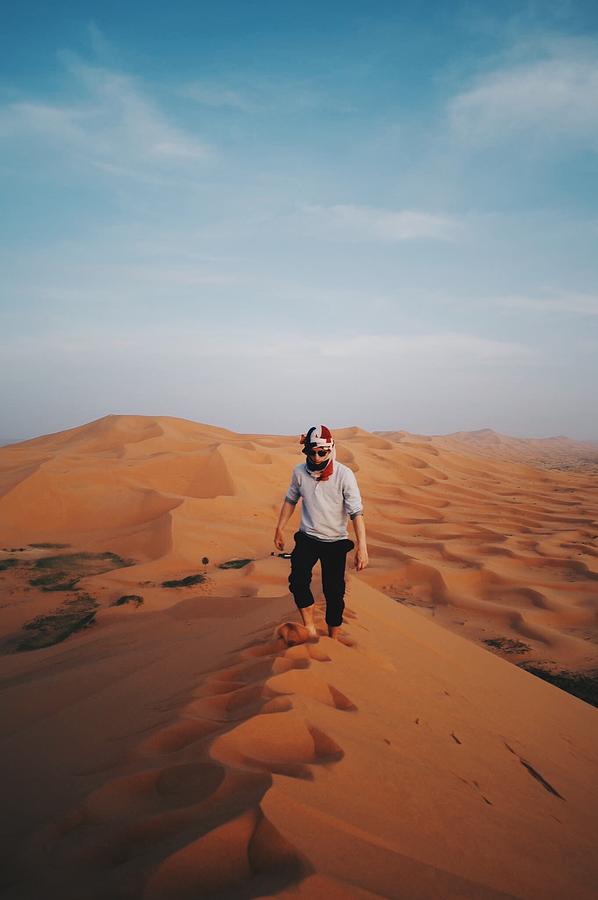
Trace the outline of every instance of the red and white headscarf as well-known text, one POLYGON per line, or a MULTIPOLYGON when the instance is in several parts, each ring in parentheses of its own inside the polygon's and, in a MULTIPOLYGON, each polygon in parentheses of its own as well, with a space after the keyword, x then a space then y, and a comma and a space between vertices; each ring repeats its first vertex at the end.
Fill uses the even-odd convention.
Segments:
POLYGON ((333 436, 330 430, 324 424, 310 427, 307 433, 300 436, 300 443, 304 445, 303 453, 307 455, 309 447, 315 447, 319 449, 326 449, 331 451, 330 458, 324 463, 319 464, 311 461, 308 456, 307 465, 307 471, 314 478, 319 481, 324 481, 329 479, 333 472, 333 466, 336 455, 335 444, 333 436))

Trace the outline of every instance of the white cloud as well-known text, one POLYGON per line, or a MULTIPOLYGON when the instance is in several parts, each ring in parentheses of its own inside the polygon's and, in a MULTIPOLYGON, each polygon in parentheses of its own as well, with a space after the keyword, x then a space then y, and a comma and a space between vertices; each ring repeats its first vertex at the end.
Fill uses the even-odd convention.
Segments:
POLYGON ((181 166, 195 165, 209 158, 212 152, 206 144, 170 122, 166 115, 151 102, 132 78, 117 72, 76 62, 69 65, 75 88, 82 98, 77 102, 54 104, 26 100, 9 104, 0 113, 0 137, 12 142, 34 138, 65 158, 89 164, 110 174, 139 177, 154 172, 178 171, 181 166))
POLYGON ((598 53, 587 52, 576 55, 568 46, 549 57, 532 62, 507 66, 481 76, 473 86, 454 98, 449 105, 449 117, 455 133, 463 140, 480 145, 497 143, 514 136, 527 135, 533 143, 554 139, 583 144, 598 150, 598 53))
POLYGON ((415 210, 392 210, 351 205, 336 205, 330 206, 311 205, 302 207, 301 214, 305 227, 323 237, 353 241, 378 241, 391 243, 419 239, 455 240, 461 228, 459 221, 451 217, 415 210))

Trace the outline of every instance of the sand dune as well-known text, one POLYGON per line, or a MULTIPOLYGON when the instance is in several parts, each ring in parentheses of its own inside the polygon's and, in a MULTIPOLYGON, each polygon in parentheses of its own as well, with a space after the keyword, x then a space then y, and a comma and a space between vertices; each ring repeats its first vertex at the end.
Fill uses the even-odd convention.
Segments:
POLYGON ((499 436, 424 438, 403 432, 372 434, 354 426, 336 431, 339 458, 357 472, 365 503, 371 567, 348 581, 346 626, 340 642, 305 643, 294 613, 287 586, 288 560, 272 555, 272 532, 292 467, 301 457, 297 436, 245 435, 169 417, 110 416, 79 428, 0 449, 1 735, 7 789, 2 820, 3 880, 8 898, 49 898, 344 897, 468 898, 594 896, 598 873, 592 852, 597 835, 598 715, 596 709, 512 664, 522 663, 582 678, 598 670, 598 476, 564 438, 542 448, 558 468, 528 464, 537 450, 499 436))
MULTIPOLYGON (((479 454, 485 457, 528 463, 537 466, 566 470, 593 470, 598 464, 598 441, 578 441, 562 436, 546 438, 517 438, 501 434, 488 428, 470 432, 458 432, 447 435, 423 438, 431 442, 433 446, 461 452, 479 454)), ((413 440, 406 432, 379 432, 379 434, 395 440, 413 440)))
MULTIPOLYGON (((585 668, 595 666, 596 619, 595 594, 598 573, 596 537, 598 498, 596 472, 562 473, 474 454, 472 448, 506 448, 511 455, 522 447, 556 448, 557 458, 575 443, 559 437, 543 442, 508 439, 489 431, 424 440, 401 432, 381 436, 353 427, 338 430, 338 457, 358 473, 367 508, 372 564, 363 577, 369 584, 476 640, 517 639, 524 631, 543 636, 528 643, 527 660, 585 668)), ((89 425, 4 448, 1 452, 0 543, 8 546, 56 540, 94 551, 110 549, 137 562, 127 574, 133 582, 194 570, 205 557, 211 566, 237 555, 260 559, 270 554, 272 521, 299 450, 296 438, 236 434, 220 428, 164 417, 109 416, 89 425)), ((25 561, 33 552, 24 550, 18 558, 25 561)), ((94 591, 106 583, 96 576, 94 591)))

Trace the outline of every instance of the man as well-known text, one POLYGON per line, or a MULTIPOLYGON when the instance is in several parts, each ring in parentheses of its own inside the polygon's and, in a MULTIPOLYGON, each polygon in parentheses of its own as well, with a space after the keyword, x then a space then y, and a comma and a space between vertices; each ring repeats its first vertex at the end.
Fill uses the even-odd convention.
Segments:
POLYGON ((343 620, 346 554, 356 545, 348 539, 347 524, 349 516, 353 523, 357 544, 354 564, 358 572, 368 565, 368 555, 361 497, 354 473, 346 466, 336 461, 335 443, 330 431, 325 425, 311 426, 306 435, 300 436, 307 462, 298 464, 293 471, 290 486, 281 509, 274 540, 277 550, 284 550, 283 530, 301 497, 302 501, 300 530, 295 533, 295 547, 291 555, 291 572, 289 578, 289 586, 304 623, 312 637, 318 636, 314 621, 314 599, 310 587, 312 569, 319 558, 321 565, 323 590, 326 602, 326 619, 329 637, 336 638, 343 620))

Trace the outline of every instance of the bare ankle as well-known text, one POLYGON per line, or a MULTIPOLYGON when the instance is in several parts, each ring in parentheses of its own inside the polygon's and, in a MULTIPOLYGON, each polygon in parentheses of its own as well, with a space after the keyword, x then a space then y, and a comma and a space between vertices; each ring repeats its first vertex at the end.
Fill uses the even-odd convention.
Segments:
POLYGON ((315 628, 314 619, 314 610, 315 606, 313 603, 311 606, 299 609, 303 623, 306 627, 311 628, 315 628))

